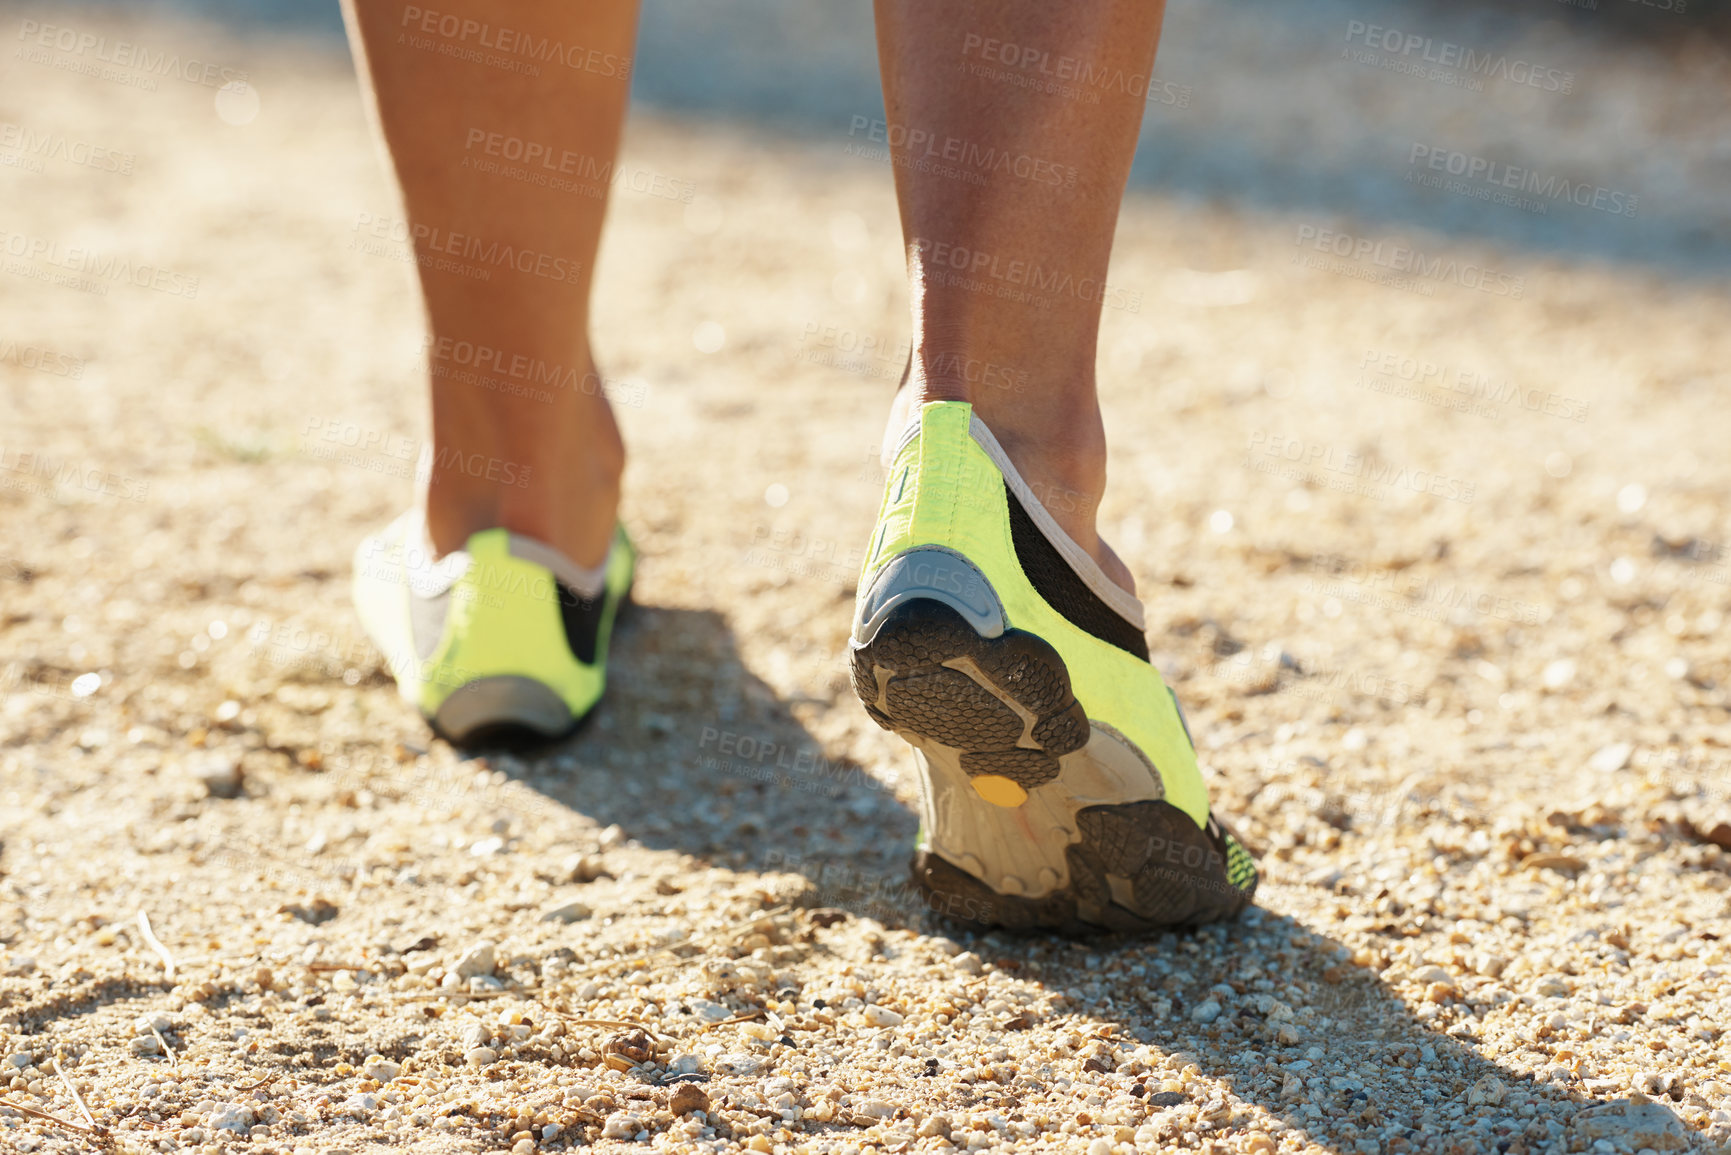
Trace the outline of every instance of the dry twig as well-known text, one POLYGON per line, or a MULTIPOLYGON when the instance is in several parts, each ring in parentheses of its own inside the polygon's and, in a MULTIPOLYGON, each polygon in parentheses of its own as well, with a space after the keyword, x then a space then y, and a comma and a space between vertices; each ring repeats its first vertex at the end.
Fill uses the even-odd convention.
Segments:
POLYGON ((756 1010, 708 1024, 699 1029, 700 1033, 722 1026, 754 1020, 764 1017, 767 1012, 761 1008, 756 1010))
POLYGON ((17 1111, 30 1116, 40 1118, 77 1132, 91 1134, 96 1133, 95 1129, 68 1121, 51 1114, 5 1099, 0 1099, 0 1107, 17 1111))
POLYGON ((146 942, 162 959, 165 969, 165 977, 172 981, 175 976, 176 966, 174 958, 167 948, 155 935, 146 912, 142 907, 138 914, 138 925, 141 933, 146 942))
POLYGON ((152 1033, 164 1051, 168 1058, 173 1063, 178 1064, 178 1058, 162 1033, 152 1023, 151 1027, 152 1033))
POLYGON ((99 1129, 97 1124, 73 1082, 61 1066, 60 1061, 56 1058, 52 1061, 54 1070, 65 1085, 73 1100, 93 1131, 99 1129))

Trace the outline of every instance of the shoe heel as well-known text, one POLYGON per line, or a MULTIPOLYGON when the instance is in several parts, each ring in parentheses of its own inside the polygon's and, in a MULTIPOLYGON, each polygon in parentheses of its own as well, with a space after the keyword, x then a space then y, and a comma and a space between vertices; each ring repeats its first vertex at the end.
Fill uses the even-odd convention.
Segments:
POLYGON ((472 747, 495 741, 505 745, 527 745, 554 741, 571 732, 577 722, 564 702, 547 686, 532 678, 513 675, 491 675, 464 683, 447 696, 428 720, 436 732, 454 745, 472 747))
POLYGON ((877 571, 868 590, 856 601, 853 641, 860 646, 871 643, 891 614, 903 605, 922 600, 949 607, 981 637, 997 638, 1006 631, 1006 619, 999 596, 976 566, 963 555, 948 547, 929 545, 910 548, 892 559, 877 571))
POLYGON ((959 752, 959 765, 983 800, 1005 807, 1021 806, 1030 790, 1059 776, 1059 758, 1083 747, 1089 739, 1089 722, 1073 694, 1065 663, 1047 642, 1024 631, 1001 628, 996 636, 983 636, 949 601, 930 596, 901 597, 879 615, 866 643, 855 641, 850 650, 853 685, 872 720, 922 746, 938 745, 959 752))

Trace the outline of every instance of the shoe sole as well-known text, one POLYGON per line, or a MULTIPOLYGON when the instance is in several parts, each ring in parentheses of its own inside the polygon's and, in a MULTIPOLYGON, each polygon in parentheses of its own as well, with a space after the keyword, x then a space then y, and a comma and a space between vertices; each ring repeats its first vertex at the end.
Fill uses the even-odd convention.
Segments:
POLYGON ((923 843, 914 854, 913 876, 929 908, 948 917, 1026 931, 1143 933, 1229 918, 1249 904, 1250 895, 1226 881, 1225 847, 1162 796, 1161 778, 1140 750, 1110 727, 1090 720, 1074 697, 1066 664, 1053 646, 1034 634, 1009 628, 983 637, 951 603, 917 595, 900 601, 876 619, 870 637, 849 646, 853 686, 873 721, 908 740, 919 753, 923 843))
POLYGON ((453 745, 467 747, 497 746, 514 748, 550 743, 571 734, 578 722, 564 702, 546 685, 534 679, 516 675, 494 675, 464 683, 446 698, 428 721, 435 732, 453 745))

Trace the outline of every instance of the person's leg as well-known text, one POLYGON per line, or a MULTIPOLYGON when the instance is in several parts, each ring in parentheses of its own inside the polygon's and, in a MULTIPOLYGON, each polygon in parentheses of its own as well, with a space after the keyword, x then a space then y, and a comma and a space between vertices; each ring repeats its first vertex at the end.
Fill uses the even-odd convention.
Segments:
POLYGON ((969 401, 1064 530, 1125 589, 1134 587, 1130 573, 1096 534, 1094 514, 1105 485, 1105 434, 1095 392, 1096 340, 1114 228, 1133 156, 1163 14, 1163 0, 1078 0, 1061 4, 1028 0, 875 0, 880 60, 898 198, 907 248, 913 323, 912 364, 891 418, 893 435, 926 400, 969 401), (1071 91, 1042 91, 1050 78, 1071 91))
POLYGON ((426 500, 429 533, 440 554, 461 548, 471 533, 498 526, 539 539, 586 567, 605 557, 616 515, 624 448, 590 356, 588 297, 612 168, 627 102, 637 15, 636 0, 444 0, 435 10, 383 0, 344 0, 356 57, 405 198, 431 330, 433 462, 426 500))

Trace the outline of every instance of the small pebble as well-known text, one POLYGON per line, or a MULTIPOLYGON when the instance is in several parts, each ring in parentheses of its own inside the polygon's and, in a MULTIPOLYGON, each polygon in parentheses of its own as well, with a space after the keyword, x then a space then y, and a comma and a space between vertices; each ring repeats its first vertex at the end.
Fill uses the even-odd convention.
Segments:
POLYGON ((542 922, 558 922, 567 924, 589 918, 593 915, 592 909, 581 901, 571 900, 547 910, 542 917, 542 922))
POLYGON ((254 1112, 249 1108, 236 1104, 225 1104, 212 1111, 209 1120, 209 1127, 214 1130, 226 1130, 242 1134, 249 1134, 254 1121, 254 1112))
POLYGON ((375 1054, 364 1061, 362 1069, 364 1074, 369 1078, 381 1083, 388 1083, 397 1078, 402 1069, 401 1064, 391 1061, 375 1054))
POLYGON ((1628 764, 1634 749, 1631 743, 1619 742, 1606 745, 1597 750, 1588 761, 1588 768, 1599 773, 1614 773, 1621 770, 1628 764))
POLYGON ((496 965, 496 948, 493 943, 484 941, 473 945, 466 950, 451 970, 462 980, 478 976, 492 976, 496 965))
POLYGON ((923 1138, 940 1137, 947 1139, 950 1137, 952 1124, 948 1116, 943 1114, 934 1114, 923 1121, 917 1130, 916 1135, 923 1138))
POLYGON ((707 1112, 710 1108, 710 1101, 706 1092, 695 1083, 681 1083, 676 1085, 669 1099, 669 1110, 676 1116, 682 1116, 697 1111, 707 1112))
POLYGON ((864 1008, 863 1013, 867 1022, 876 1027, 892 1027, 902 1025, 905 1016, 895 1011, 872 1003, 864 1008))
POLYGON ((561 872, 568 881, 578 883, 587 883, 612 876, 601 856, 592 854, 570 855, 564 862, 561 872))
POLYGON ((1573 681, 1577 670, 1577 664, 1571 659, 1555 659, 1544 667, 1541 677, 1543 684, 1547 690, 1556 691, 1563 689, 1573 681))
POLYGON ((635 1138, 638 1131, 642 1129, 642 1123, 638 1116, 621 1110, 608 1117, 604 1123, 602 1137, 611 1139, 626 1140, 635 1138))
POLYGON ((498 1060, 498 1053, 489 1047, 483 1046, 478 1046, 466 1051, 465 1060, 470 1066, 479 1068, 488 1066, 498 1060))
POLYGON ((187 767, 189 775, 202 787, 208 796, 229 799, 237 797, 242 790, 242 771, 238 759, 231 754, 212 752, 192 760, 187 767))
POLYGON ((952 961, 955 968, 963 973, 971 975, 980 975, 983 970, 983 962, 974 952, 968 951, 956 955, 952 961))

